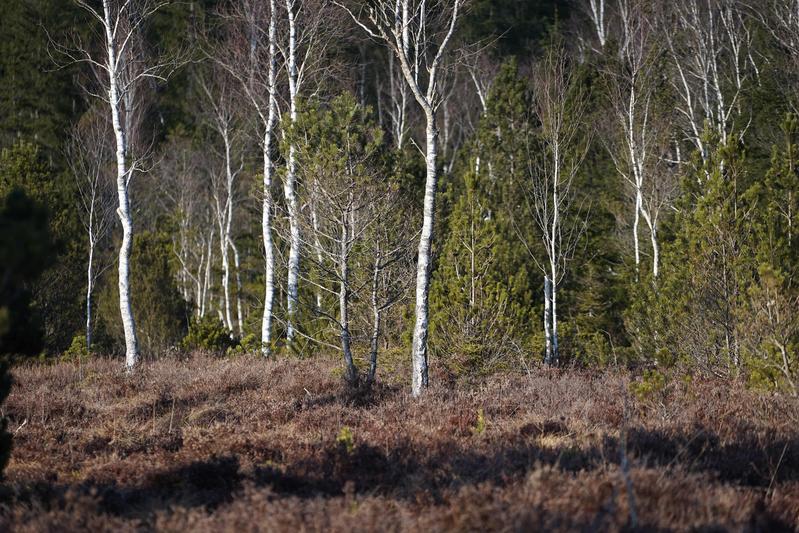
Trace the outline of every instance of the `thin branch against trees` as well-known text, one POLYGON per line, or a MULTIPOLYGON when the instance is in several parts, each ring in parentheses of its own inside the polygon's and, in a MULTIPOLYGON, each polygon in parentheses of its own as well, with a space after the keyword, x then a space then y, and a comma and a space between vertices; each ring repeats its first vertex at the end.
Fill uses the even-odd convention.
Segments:
POLYGON ((70 130, 66 150, 67 159, 78 190, 78 209, 87 239, 85 323, 85 337, 87 351, 92 349, 94 324, 93 303, 94 293, 98 279, 108 265, 97 265, 100 260, 98 248, 106 237, 113 225, 114 210, 116 202, 113 183, 113 172, 114 150, 110 123, 98 108, 92 107, 76 125, 70 130))

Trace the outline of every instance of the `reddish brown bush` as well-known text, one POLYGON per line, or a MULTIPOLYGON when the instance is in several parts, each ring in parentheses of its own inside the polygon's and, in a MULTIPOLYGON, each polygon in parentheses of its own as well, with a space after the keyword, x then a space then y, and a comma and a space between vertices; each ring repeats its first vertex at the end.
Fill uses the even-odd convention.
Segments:
POLYGON ((350 393, 345 389, 335 362, 327 359, 266 361, 255 358, 217 359, 197 356, 185 361, 165 360, 149 363, 128 377, 118 362, 97 360, 81 370, 67 363, 16 369, 17 384, 5 407, 16 440, 0 512, 0 529, 21 531, 64 530, 230 530, 395 531, 406 530, 618 530, 631 528, 633 513, 640 529, 793 531, 799 519, 799 430, 795 399, 760 396, 735 384, 715 382, 674 383, 650 399, 629 394, 629 376, 541 370, 529 375, 497 375, 479 384, 434 386, 419 400, 412 399, 403 385, 378 384, 371 392, 350 393), (623 437, 630 466, 626 475, 621 465, 623 437), (483 409, 485 428, 478 429, 478 411, 483 409), (351 430, 351 446, 343 440, 345 426, 351 430), (632 485, 634 514, 626 487, 632 485))

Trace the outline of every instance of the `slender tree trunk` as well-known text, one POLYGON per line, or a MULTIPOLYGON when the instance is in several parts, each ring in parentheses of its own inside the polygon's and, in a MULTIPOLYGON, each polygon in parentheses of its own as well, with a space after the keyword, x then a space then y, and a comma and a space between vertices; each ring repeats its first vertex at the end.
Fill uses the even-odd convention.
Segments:
MULTIPOLYGON (((87 272, 86 314, 86 345, 87 351, 91 350, 92 342, 92 333, 93 329, 92 322, 92 298, 94 286, 94 272, 93 268, 94 250, 95 247, 93 238, 90 238, 88 259, 87 272)), ((90 216, 90 225, 91 223, 91 214, 90 216)))
MULTIPOLYGON (((284 185, 284 193, 287 203, 290 231, 287 289, 287 342, 291 343, 294 339, 295 333, 294 329, 298 304, 298 285, 300 265, 300 250, 301 242, 300 235, 298 202, 296 194, 296 148, 293 143, 289 147, 287 161, 287 170, 284 185)), ((286 0, 286 6, 288 14, 289 34, 289 53, 288 64, 290 111, 290 120, 293 125, 297 119, 297 89, 298 75, 296 61, 296 37, 295 16, 293 10, 293 0, 286 0)))
POLYGON ((549 276, 545 274, 544 279, 544 320, 545 342, 545 356, 544 360, 546 364, 551 365, 553 360, 552 349, 551 322, 551 305, 552 285, 549 276))
POLYGON ((205 268, 205 273, 203 285, 203 292, 201 310, 201 317, 206 316, 207 308, 208 296, 211 284, 211 268, 213 257, 213 249, 214 231, 212 226, 207 245, 207 252, 205 268))
POLYGON ((413 396, 419 396, 424 388, 428 387, 428 360, 427 347, 429 324, 429 290, 431 267, 433 233, 435 209, 435 196, 437 185, 437 174, 436 170, 437 154, 437 132, 435 126, 435 115, 432 109, 426 109, 426 175, 423 211, 423 224, 418 249, 416 285, 415 325, 413 334, 412 351, 412 392, 413 396))
POLYGON ((367 381, 370 384, 374 382, 376 374, 381 320, 381 311, 378 302, 378 294, 381 257, 380 247, 379 244, 376 248, 375 260, 373 268, 371 292, 371 301, 373 320, 370 342, 370 363, 367 381))
POLYGON ((347 381, 352 386, 357 385, 357 370, 354 364, 351 348, 349 327, 348 310, 348 298, 349 294, 348 279, 349 272, 348 265, 349 213, 345 213, 342 217, 341 226, 341 235, 339 255, 340 279, 339 302, 340 326, 340 334, 341 344, 347 371, 347 381))
POLYGON ((195 291, 196 313, 198 318, 202 316, 202 308, 204 304, 203 299, 203 280, 202 276, 205 263, 205 244, 204 240, 200 240, 200 245, 202 248, 202 252, 198 263, 195 280, 195 291))
POLYGON ((236 283, 236 299, 237 321, 239 336, 244 337, 243 318, 243 313, 241 296, 242 292, 240 256, 238 249, 234 242, 231 239, 231 247, 233 251, 236 283))
POLYGON ((553 153, 554 173, 552 196, 553 213, 551 231, 549 238, 550 250, 551 300, 551 340, 552 358, 550 364, 557 365, 559 358, 559 348, 557 322, 557 295, 558 273, 557 268, 559 254, 563 251, 558 249, 559 236, 560 232, 560 187, 561 173, 560 144, 556 141, 554 145, 553 153))
POLYGON ((653 219, 649 212, 642 207, 641 208, 641 213, 645 220, 649 229, 651 245, 653 250, 653 263, 652 267, 653 277, 656 279, 659 273, 659 245, 657 237, 657 230, 656 219, 653 219))
POLYGON ((552 361, 552 365, 557 365, 559 361, 559 347, 558 326, 557 303, 557 285, 556 281, 557 277, 556 265, 553 261, 552 268, 551 297, 551 311, 552 361))
POLYGON ((118 280, 120 311, 124 331, 126 350, 126 369, 131 370, 139 363, 139 349, 134 316, 130 296, 130 258, 132 249, 133 227, 128 190, 129 174, 126 159, 127 154, 126 133, 122 125, 121 108, 121 98, 119 94, 116 49, 115 45, 114 24, 111 13, 109 0, 104 0, 103 4, 105 23, 108 73, 109 77, 109 101, 116 146, 117 184, 118 205, 117 212, 123 231, 123 238, 119 249, 118 272, 118 280))
MULTIPOLYGON (((310 206, 312 223, 314 244, 318 268, 321 269, 323 264, 322 247, 319 237, 319 228, 318 217, 316 208, 316 204, 318 197, 318 185, 315 181, 310 206)), ((323 299, 321 288, 317 286, 315 289, 316 310, 319 311, 322 309, 322 297, 323 299)))
POLYGON ((261 337, 262 355, 269 357, 272 343, 271 332, 271 327, 274 297, 274 256, 271 221, 272 211, 272 199, 271 195, 273 164, 271 155, 271 147, 273 132, 277 118, 276 85, 276 10, 275 0, 270 0, 270 17, 268 33, 269 63, 268 84, 269 95, 267 121, 265 126, 263 146, 263 183, 262 218, 262 235, 265 253, 265 284, 264 307, 261 329, 261 337))
POLYGON ((640 265, 640 256, 639 233, 640 215, 642 202, 640 189, 636 187, 635 209, 633 227, 634 254, 636 277, 637 281, 640 265))
POLYGON ((222 261, 222 278, 223 298, 222 307, 224 310, 224 315, 225 325, 228 331, 232 333, 234 328, 232 318, 230 291, 230 269, 227 238, 224 235, 220 240, 220 250, 222 261))
MULTIPOLYGON (((271 195, 272 177, 271 142, 271 128, 268 127, 265 135, 263 153, 264 176, 263 181, 264 189, 262 203, 262 235, 265 253, 265 283, 264 306, 261 328, 261 347, 262 355, 266 357, 270 355, 272 339, 271 330, 274 296, 274 253, 272 237, 271 217, 272 213, 272 199, 271 195)), ((269 125, 274 126, 275 114, 274 108, 270 102, 269 125)), ((270 34, 274 31, 270 22, 270 34)), ((272 74, 270 71, 270 79, 272 74)))

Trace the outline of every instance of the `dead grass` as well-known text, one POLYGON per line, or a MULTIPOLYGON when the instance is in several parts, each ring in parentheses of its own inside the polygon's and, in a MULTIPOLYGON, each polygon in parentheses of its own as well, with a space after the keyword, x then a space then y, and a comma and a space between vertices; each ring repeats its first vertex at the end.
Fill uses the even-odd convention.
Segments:
POLYGON ((538 370, 531 375, 498 375, 476 385, 435 385, 420 401, 410 398, 404 386, 380 384, 370 393, 347 393, 336 362, 329 359, 265 361, 255 358, 217 359, 198 355, 185 361, 167 360, 148 363, 134 376, 125 376, 118 361, 96 360, 83 368, 82 378, 74 364, 17 368, 17 384, 5 407, 11 431, 18 429, 0 514, 0 529, 19 531, 130 530, 199 531, 612 530, 793 531, 799 521, 799 406, 794 399, 759 395, 736 384, 714 382, 674 383, 650 399, 630 397, 627 375, 538 370), (631 523, 630 502, 621 466, 621 435, 625 437, 638 524, 631 523), (352 447, 336 441, 344 426, 352 431, 352 447), (486 428, 478 431, 478 410, 483 409, 486 428))

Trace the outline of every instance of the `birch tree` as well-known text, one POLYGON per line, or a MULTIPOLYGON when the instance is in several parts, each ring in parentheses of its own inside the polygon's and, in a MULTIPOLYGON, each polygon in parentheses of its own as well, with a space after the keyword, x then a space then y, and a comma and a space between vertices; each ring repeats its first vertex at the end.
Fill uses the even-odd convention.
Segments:
POLYGON ((198 318, 205 315, 211 279, 208 273, 215 257, 212 247, 216 231, 216 221, 213 211, 207 169, 213 168, 213 161, 187 139, 176 136, 167 141, 161 152, 155 169, 150 173, 152 177, 148 183, 147 189, 150 194, 149 202, 159 209, 158 215, 166 217, 172 221, 176 230, 172 235, 173 253, 179 264, 178 285, 184 300, 194 304, 194 313, 198 318))
MULTIPOLYGON (((312 75, 319 76, 323 69, 321 64, 326 52, 327 41, 334 32, 335 25, 325 5, 307 0, 284 0, 284 4, 287 29, 287 42, 280 41, 278 47, 284 59, 288 80, 288 114, 289 128, 295 125, 298 117, 298 104, 305 85, 311 81, 312 75)), ((298 195, 296 146, 290 139, 286 155, 286 168, 283 181, 283 189, 289 223, 289 246, 286 289, 287 297, 286 340, 290 344, 294 341, 296 330, 296 318, 299 302, 300 261, 302 250, 302 242, 300 224, 300 201, 298 195)))
POLYGON ((587 150, 588 135, 584 121, 585 96, 561 48, 555 46, 549 50, 534 71, 533 110, 540 124, 538 155, 530 153, 530 204, 545 251, 545 260, 541 261, 531 254, 544 276, 546 352, 545 363, 555 365, 559 361, 558 314, 558 288, 566 275, 568 262, 572 257, 584 227, 576 200, 574 181, 587 150))
POLYGON ((616 135, 611 135, 608 143, 611 156, 618 172, 632 190, 634 202, 632 232, 636 275, 639 271, 641 260, 639 233, 640 219, 644 219, 648 229, 652 250, 652 275, 657 279, 660 263, 658 233, 658 220, 662 208, 672 197, 674 188, 662 156, 662 151, 669 140, 663 117, 669 118, 663 109, 658 108, 657 96, 660 80, 657 61, 658 51, 654 41, 655 35, 645 12, 643 2, 620 0, 621 30, 626 45, 620 51, 618 61, 608 72, 610 101, 613 110, 616 135))
POLYGON ((604 48, 608 39, 608 23, 606 15, 606 4, 605 0, 588 0, 588 14, 601 49, 605 49, 604 48))
POLYGON ((114 151, 109 121, 97 109, 91 108, 70 132, 66 154, 78 191, 78 206, 87 241, 85 324, 86 348, 91 351, 93 336, 93 304, 94 292, 98 278, 108 265, 98 265, 97 248, 107 235, 112 226, 115 201, 112 175, 109 171, 114 158, 114 151))
POLYGON ((412 394, 418 397, 428 384, 429 294, 436 195, 438 176, 437 170, 439 144, 437 125, 437 113, 442 101, 440 88, 444 74, 442 65, 463 8, 463 0, 454 0, 434 6, 423 0, 379 0, 354 9, 337 2, 369 36, 384 43, 398 61, 404 79, 425 117, 425 153, 426 173, 422 228, 420 233, 417 264, 415 318, 412 345, 412 394))
POLYGON ((233 81, 224 69, 212 68, 210 79, 200 77, 197 84, 202 93, 209 127, 213 130, 222 142, 220 158, 222 162, 221 172, 211 172, 212 186, 211 190, 218 231, 220 237, 219 248, 222 265, 222 276, 223 314, 225 325, 231 333, 237 330, 243 334, 243 320, 240 301, 241 291, 239 273, 239 255, 233 239, 234 209, 237 203, 237 182, 244 163, 239 164, 234 160, 237 155, 241 132, 232 85, 233 81), (233 268, 230 263, 231 251, 234 257, 234 263, 237 287, 236 294, 236 305, 237 321, 233 320, 233 306, 230 287, 233 268))
POLYGON ((168 70, 174 63, 148 59, 138 46, 144 26, 153 14, 169 2, 157 0, 103 0, 99 7, 85 0, 75 0, 76 4, 87 12, 98 30, 97 34, 102 44, 102 52, 95 52, 89 47, 78 41, 73 48, 58 47, 69 59, 91 65, 97 79, 99 90, 90 92, 107 104, 115 141, 116 159, 117 214, 122 228, 122 239, 119 250, 118 265, 118 279, 120 312, 124 331, 127 370, 131 370, 137 365, 140 356, 134 316, 131 304, 130 261, 134 229, 131 208, 130 185, 139 161, 130 151, 131 129, 134 110, 136 88, 146 79, 165 80, 168 70))
POLYGON ((214 58, 236 78, 247 101, 255 112, 260 126, 259 138, 262 160, 262 191, 261 206, 262 210, 261 229, 265 263, 265 281, 264 306, 261 324, 261 354, 269 357, 272 343, 272 326, 275 289, 274 284, 275 262, 273 235, 274 202, 272 196, 273 179, 275 171, 274 152, 275 132, 279 116, 278 103, 278 88, 277 11, 276 0, 271 0, 267 3, 255 0, 242 0, 228 12, 227 40, 214 54, 214 58))
POLYGON ((672 84, 679 97, 677 109, 683 120, 688 141, 698 150, 704 162, 708 161, 710 150, 704 136, 706 126, 716 135, 721 145, 726 145, 735 130, 742 135, 746 127, 737 120, 742 114, 740 100, 748 80, 759 75, 752 48, 753 37, 750 20, 736 0, 679 0, 670 4, 661 23, 661 33, 669 51, 673 64, 672 84))

